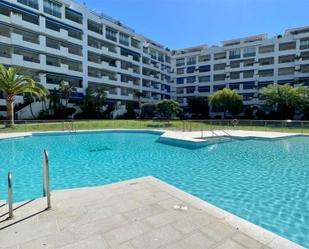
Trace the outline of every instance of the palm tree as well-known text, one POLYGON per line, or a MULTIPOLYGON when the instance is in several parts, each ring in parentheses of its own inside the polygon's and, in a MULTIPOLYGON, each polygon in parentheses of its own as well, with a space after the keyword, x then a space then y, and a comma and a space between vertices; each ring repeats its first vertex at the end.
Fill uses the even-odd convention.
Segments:
POLYGON ((69 101, 69 99, 72 93, 76 91, 76 88, 72 86, 71 85, 71 84, 66 85, 64 81, 65 80, 61 80, 59 88, 60 93, 61 91, 62 96, 61 96, 65 101, 65 105, 66 109, 69 101))
POLYGON ((4 95, 6 99, 7 113, 7 117, 10 122, 9 126, 14 126, 14 102, 17 95, 27 94, 28 93, 38 97, 43 96, 48 94, 48 90, 44 87, 36 82, 30 77, 21 74, 20 70, 14 67, 7 68, 0 64, 0 90, 4 95))

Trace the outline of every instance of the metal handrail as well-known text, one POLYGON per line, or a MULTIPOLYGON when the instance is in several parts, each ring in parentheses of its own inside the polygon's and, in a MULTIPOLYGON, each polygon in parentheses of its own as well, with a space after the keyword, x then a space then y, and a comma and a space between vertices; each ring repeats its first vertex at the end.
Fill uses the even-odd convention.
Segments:
POLYGON ((46 197, 47 197, 47 209, 50 209, 51 207, 50 189, 49 171, 49 164, 48 153, 44 148, 43 157, 43 196, 46 197))
POLYGON ((12 173, 10 172, 8 172, 8 201, 9 215, 9 219, 12 219, 13 217, 13 199, 12 182, 12 173))

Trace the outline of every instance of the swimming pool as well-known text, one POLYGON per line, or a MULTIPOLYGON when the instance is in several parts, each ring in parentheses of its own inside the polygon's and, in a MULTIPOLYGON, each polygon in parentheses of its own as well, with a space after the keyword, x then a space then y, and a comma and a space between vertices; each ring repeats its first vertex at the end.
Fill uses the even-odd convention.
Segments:
POLYGON ((190 147, 169 145, 157 142, 159 133, 125 132, 91 132, 93 133, 35 135, 31 137, 14 139, 0 140, 0 199, 6 199, 6 179, 8 170, 13 172, 13 186, 15 202, 42 196, 42 152, 45 147, 49 151, 50 159, 50 173, 52 190, 105 184, 143 176, 151 175, 239 216, 304 246, 309 247, 309 137, 299 137, 270 141, 254 139, 248 140, 235 140, 194 149, 190 147))

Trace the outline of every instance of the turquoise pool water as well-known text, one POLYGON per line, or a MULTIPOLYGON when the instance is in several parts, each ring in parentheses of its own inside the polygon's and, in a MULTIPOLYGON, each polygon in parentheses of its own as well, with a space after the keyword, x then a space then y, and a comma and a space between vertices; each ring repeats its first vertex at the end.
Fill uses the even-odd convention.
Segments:
POLYGON ((51 189, 60 189, 100 185, 148 175, 154 176, 198 197, 304 246, 309 247, 309 137, 296 137, 274 141, 256 140, 235 140, 225 143, 211 145, 196 149, 168 145, 156 142, 160 134, 124 132, 101 132, 90 133, 59 135, 36 135, 32 137, 16 139, 0 140, 0 199, 6 199, 6 179, 8 170, 13 172, 14 196, 16 202, 42 196, 42 152, 45 147, 49 151, 51 174, 51 189))

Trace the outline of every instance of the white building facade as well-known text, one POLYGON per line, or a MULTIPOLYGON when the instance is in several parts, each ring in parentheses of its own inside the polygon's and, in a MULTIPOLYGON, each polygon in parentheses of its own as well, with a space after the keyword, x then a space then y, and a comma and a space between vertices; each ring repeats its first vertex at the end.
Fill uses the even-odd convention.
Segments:
MULTIPOLYGON (((143 96, 141 100, 146 103, 171 98, 171 81, 170 77, 171 69, 171 59, 170 52, 163 46, 134 32, 131 28, 125 26, 113 18, 93 12, 83 5, 77 4, 73 1, 33 0, 0 0, 0 63, 9 66, 21 67, 36 80, 51 90, 59 86, 59 82, 63 80, 77 88, 77 92, 73 94, 71 101, 73 102, 83 97, 86 87, 105 87, 108 101, 118 105, 123 105, 128 101, 137 101, 136 92, 142 92, 143 96)), ((2 95, 0 98, 1 112, 5 111, 5 103, 2 95)))
MULTIPOLYGON (((201 46, 185 49, 171 51, 162 45, 138 34, 133 30, 114 19, 105 15, 95 13, 86 7, 69 0, 0 0, 0 64, 21 67, 36 80, 51 90, 58 87, 61 79, 77 88, 71 99, 72 103, 81 99, 85 93, 87 87, 97 88, 102 87, 106 88, 108 101, 118 106, 123 106, 129 101, 137 101, 136 92, 143 92, 142 102, 154 102, 164 99, 176 99, 181 105, 186 106, 188 98, 195 96, 208 96, 217 90, 227 87, 237 90, 241 94, 246 105, 259 105, 259 89, 269 84, 301 84, 309 85, 309 27, 287 30, 284 36, 268 39, 265 34, 222 42, 222 46, 201 46)), ((0 96, 0 112, 4 115, 5 107, 4 96, 0 96)), ((20 96, 17 101, 22 101, 20 96)))
POLYGON ((238 39, 223 41, 220 47, 216 46, 208 47, 207 45, 174 51, 172 58, 172 68, 174 69, 175 93, 177 101, 185 106, 187 102, 188 98, 195 96, 208 96, 212 94, 216 91, 225 88, 235 89, 242 97, 245 105, 252 106, 257 106, 261 104, 259 97, 260 89, 270 84, 286 84, 297 85, 301 84, 309 86, 309 27, 287 30, 284 36, 278 36, 269 40, 266 34, 238 39))

